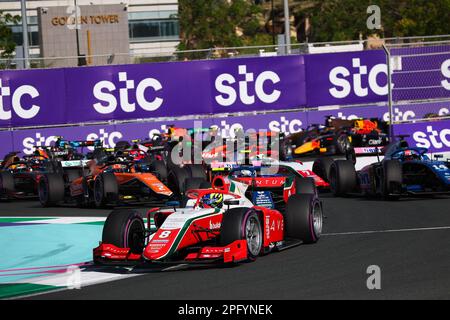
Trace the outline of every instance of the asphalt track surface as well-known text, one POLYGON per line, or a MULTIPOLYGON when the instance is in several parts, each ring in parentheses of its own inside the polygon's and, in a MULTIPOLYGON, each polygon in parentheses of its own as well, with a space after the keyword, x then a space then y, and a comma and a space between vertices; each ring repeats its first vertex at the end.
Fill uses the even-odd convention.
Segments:
MULTIPOLYGON (((291 249, 261 257, 257 261, 226 268, 207 268, 145 273, 137 277, 85 287, 79 290, 66 290, 30 297, 33 299, 226 299, 450 299, 450 199, 442 197, 431 199, 405 199, 395 202, 358 198, 344 199, 323 195, 323 200, 326 217, 323 236, 317 244, 299 246, 291 249), (381 267, 381 290, 368 290, 366 284, 368 276, 367 269, 371 264, 381 267)), ((109 212, 105 210, 66 208, 41 209, 36 201, 24 201, 11 203, 0 203, 0 216, 105 216, 109 212)))

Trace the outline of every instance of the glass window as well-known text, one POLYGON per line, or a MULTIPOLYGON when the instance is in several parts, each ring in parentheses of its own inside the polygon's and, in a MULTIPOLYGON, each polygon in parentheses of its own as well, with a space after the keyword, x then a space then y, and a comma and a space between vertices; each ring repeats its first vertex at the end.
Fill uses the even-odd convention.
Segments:
POLYGON ((156 22, 152 21, 135 21, 130 24, 130 27, 131 37, 134 38, 159 37, 160 35, 159 24, 156 20, 156 22))
POLYGON ((138 20, 148 20, 155 19, 153 20, 162 19, 174 19, 178 14, 179 13, 175 10, 171 10, 173 11, 156 11, 136 12, 130 12, 128 13, 128 17, 129 21, 138 20))
MULTIPOLYGON (((28 27, 29 33, 28 31, 29 43, 32 46, 38 46, 39 44, 39 37, 38 26, 36 25, 29 25, 28 27)), ((11 28, 13 33, 13 39, 17 46, 18 45, 23 45, 22 27, 20 26, 15 26, 11 28)))
POLYGON ((178 20, 139 20, 137 21, 130 21, 129 26, 129 31, 130 39, 160 38, 171 38, 178 37, 179 33, 179 27, 178 20))

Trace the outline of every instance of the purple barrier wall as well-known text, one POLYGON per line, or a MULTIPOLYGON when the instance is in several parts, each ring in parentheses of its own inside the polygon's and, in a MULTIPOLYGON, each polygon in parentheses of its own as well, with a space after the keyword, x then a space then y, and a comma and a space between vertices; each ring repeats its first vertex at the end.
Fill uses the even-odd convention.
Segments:
MULTIPOLYGON (((319 54, 305 56, 306 74, 307 106, 341 105, 350 104, 365 104, 375 102, 388 101, 387 73, 386 56, 383 50, 319 54)), ((408 100, 421 100, 433 98, 450 98, 450 46, 438 46, 409 49, 392 50, 393 57, 402 55, 393 73, 392 80, 394 85, 393 96, 393 101, 408 100)))
MULTIPOLYGON (((306 106, 314 107, 328 105, 367 104, 387 101, 387 66, 384 52, 380 50, 369 51, 257 58, 245 58, 221 60, 163 63, 40 70, 16 71, 0 71, 0 127, 9 127, 60 124, 96 121, 134 119, 217 113, 240 112, 299 108, 306 106)), ((393 75, 394 89, 394 100, 410 100, 434 98, 450 98, 450 47, 426 47, 408 51, 397 51, 402 55, 401 69, 396 69, 393 75), (428 53, 419 57, 406 54, 428 53)))
POLYGON ((386 60, 384 52, 379 50, 369 51, 337 53, 316 54, 305 56, 306 68, 306 78, 307 102, 308 106, 317 106, 350 104, 369 103, 387 101, 387 71, 386 60))
MULTIPOLYGON (((381 117, 386 116, 386 108, 376 106, 369 108, 357 108, 321 111, 278 113, 263 115, 218 118, 202 120, 190 120, 167 122, 157 122, 147 123, 76 127, 56 128, 29 130, 8 131, 0 132, 1 141, 0 148, 0 159, 5 154, 13 150, 28 154, 32 151, 34 146, 49 145, 55 140, 55 136, 62 136, 67 139, 89 140, 102 139, 105 146, 112 147, 120 140, 130 140, 138 138, 142 139, 152 137, 154 133, 166 132, 168 125, 190 128, 195 126, 200 127, 209 127, 216 124, 225 136, 237 128, 261 130, 268 130, 294 133, 306 128, 309 124, 323 124, 325 116, 330 115, 341 118, 348 119, 363 117, 381 117)), ((431 148, 432 151, 450 151, 450 120, 438 122, 426 122, 414 124, 403 124, 395 126, 395 134, 410 134, 412 143, 431 148), (435 136, 437 142, 433 143, 435 136), (439 133, 434 134, 435 130, 439 133)), ((413 118, 410 114, 414 111, 402 109, 396 114, 409 114, 408 119, 423 118, 422 114, 417 113, 413 118)), ((445 105, 435 104, 429 107, 434 107, 436 111, 445 109, 450 110, 450 102, 445 105)), ((402 106, 402 108, 410 108, 410 106, 402 106)))
POLYGON ((59 69, 53 70, 9 71, 0 72, 0 127, 9 127, 74 123, 107 120, 117 120, 204 114, 243 111, 271 110, 302 107, 306 104, 304 59, 302 55, 281 57, 254 58, 184 62, 160 63, 59 69))
POLYGON ((64 69, 59 69, 55 70, 50 69, 46 70, 8 71, 0 71, 0 127, 8 127, 56 124, 60 124, 67 123, 66 110, 66 90, 64 82, 64 69))
POLYGON ((401 135, 399 134, 409 135, 407 139, 411 146, 423 147, 427 148, 432 152, 446 152, 450 151, 450 120, 446 120, 442 121, 434 121, 411 124, 394 125, 394 131, 395 135, 401 135))

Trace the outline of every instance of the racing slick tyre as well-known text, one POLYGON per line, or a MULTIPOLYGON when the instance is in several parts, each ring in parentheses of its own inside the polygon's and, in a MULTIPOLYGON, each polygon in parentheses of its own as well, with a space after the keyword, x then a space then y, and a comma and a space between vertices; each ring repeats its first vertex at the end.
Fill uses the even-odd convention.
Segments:
POLYGON ((158 175, 158 178, 163 182, 167 182, 168 176, 168 171, 164 161, 160 160, 155 160, 150 162, 150 170, 158 175))
POLYGON ((185 181, 190 177, 190 173, 188 172, 186 168, 174 167, 173 167, 169 174, 168 179, 168 187, 175 193, 179 195, 184 195, 185 191, 185 181))
POLYGON ((14 192, 15 188, 14 180, 13 175, 9 172, 0 172, 0 195, 3 193, 8 194, 14 192))
POLYGON ((329 179, 330 184, 330 188, 332 192, 335 196, 344 196, 354 190, 356 186, 356 171, 353 162, 349 160, 336 160, 332 165, 330 169, 330 175, 329 179))
POLYGON ((222 222, 219 242, 221 246, 226 246, 237 240, 247 240, 247 255, 249 261, 254 261, 258 255, 262 252, 263 246, 263 236, 262 225, 257 212, 249 208, 233 208, 224 212, 222 222))
POLYGON ((336 150, 338 154, 344 154, 344 156, 351 147, 352 147, 350 139, 348 135, 344 133, 340 133, 342 134, 338 134, 335 138, 334 145, 336 146, 336 150))
POLYGON ((296 194, 316 194, 316 187, 313 178, 304 178, 296 177, 295 180, 295 186, 296 194))
POLYGON ((60 202, 64 200, 65 188, 64 178, 61 174, 53 173, 43 175, 39 180, 38 189, 39 200, 42 206, 45 207, 53 206, 60 202))
POLYGON ((127 141, 118 141, 115 146, 114 149, 116 151, 122 151, 127 149, 131 147, 130 143, 127 141))
POLYGON ((108 158, 108 154, 104 149, 96 148, 92 153, 92 159, 98 160, 96 161, 98 162, 103 162, 107 160, 108 158))
POLYGON ((383 172, 384 176, 381 180, 382 186, 381 184, 382 194, 383 198, 387 200, 398 200, 400 197, 402 182, 402 166, 400 162, 396 160, 387 160, 383 162, 383 172))
POLYGON ((205 182, 208 182, 204 179, 202 178, 187 178, 185 181, 184 190, 187 191, 195 189, 201 189, 201 186, 204 185, 205 182))
POLYGON ((130 209, 113 210, 108 216, 105 222, 102 235, 102 243, 111 244, 120 248, 130 248, 131 252, 135 254, 141 254, 143 251, 145 243, 145 227, 144 222, 140 214, 136 210, 130 209))
POLYGON ((199 189, 211 189, 212 187, 212 186, 211 182, 207 181, 203 181, 200 185, 199 189))
POLYGON ((193 165, 186 165, 185 167, 189 173, 191 178, 201 178, 206 181, 207 180, 207 176, 205 171, 203 165, 195 164, 191 164, 193 165))
POLYGON ((94 185, 94 203, 97 208, 103 208, 109 205, 116 205, 118 200, 119 193, 117 179, 113 173, 102 173, 95 178, 94 185))
POLYGON ((332 158, 319 158, 314 161, 313 165, 312 170, 317 176, 321 177, 324 181, 329 182, 330 168, 334 161, 332 158))
POLYGON ((286 237, 293 238, 301 240, 305 243, 314 243, 318 241, 322 233, 323 217, 322 207, 320 202, 315 195, 301 194, 293 194, 288 200, 284 217, 285 217, 285 223, 286 237))

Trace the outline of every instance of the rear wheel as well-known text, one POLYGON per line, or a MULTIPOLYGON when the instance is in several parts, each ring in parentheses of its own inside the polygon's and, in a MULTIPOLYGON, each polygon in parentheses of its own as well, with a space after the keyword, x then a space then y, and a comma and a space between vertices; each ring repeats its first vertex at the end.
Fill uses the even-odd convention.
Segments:
POLYGON ((329 182, 330 168, 334 161, 332 158, 319 158, 314 161, 313 165, 312 170, 317 176, 321 177, 324 181, 329 182))
POLYGON ((187 168, 174 167, 169 174, 168 179, 168 187, 174 192, 179 195, 184 195, 185 191, 186 191, 185 186, 185 182, 190 176, 189 172, 185 169, 187 168))
POLYGON ((122 151, 127 149, 131 147, 130 143, 127 141, 118 141, 115 146, 115 148, 114 146, 115 151, 122 151))
POLYGON ((330 169, 330 186, 331 190, 335 196, 344 196, 354 190, 356 186, 356 171, 352 161, 346 160, 336 160, 332 165, 330 169))
POLYGON ((116 177, 113 173, 102 173, 95 178, 94 185, 94 197, 95 207, 100 208, 105 207, 109 205, 116 205, 118 200, 118 185, 116 177))
POLYGON ((43 175, 39 180, 38 189, 39 200, 42 206, 45 207, 53 206, 60 202, 64 200, 65 186, 63 177, 61 174, 53 173, 43 175))
POLYGON ((0 172, 0 192, 12 193, 15 189, 14 180, 12 173, 8 172, 0 172))
POLYGON ((168 178, 168 171, 164 161, 159 160, 155 160, 151 162, 150 163, 150 170, 155 173, 156 173, 160 180, 164 182, 166 182, 168 178))
POLYGON ((126 209, 122 210, 115 210, 111 212, 105 222, 102 237, 102 242, 106 244, 111 244, 120 248, 130 248, 130 251, 135 254, 141 254, 143 251, 145 243, 145 227, 143 219, 136 210, 126 209))
POLYGON ((190 177, 195 178, 200 178, 204 180, 207 180, 207 176, 205 171, 203 165, 200 165, 197 164, 193 165, 186 165, 185 167, 187 171, 190 175, 190 177))
POLYGON ((263 236, 261 223, 257 212, 248 208, 234 208, 226 211, 223 215, 220 237, 220 245, 224 246, 228 245, 237 240, 246 240, 247 244, 247 255, 249 260, 255 260, 257 256, 261 253, 263 246, 263 236))
POLYGON ((314 195, 296 194, 289 197, 286 208, 285 215, 285 224, 286 236, 292 238, 299 239, 306 243, 314 243, 318 241, 322 233, 323 217, 322 207, 319 201, 314 195))
POLYGON ((296 177, 295 180, 296 194, 316 194, 316 187, 313 178, 304 178, 296 177))

